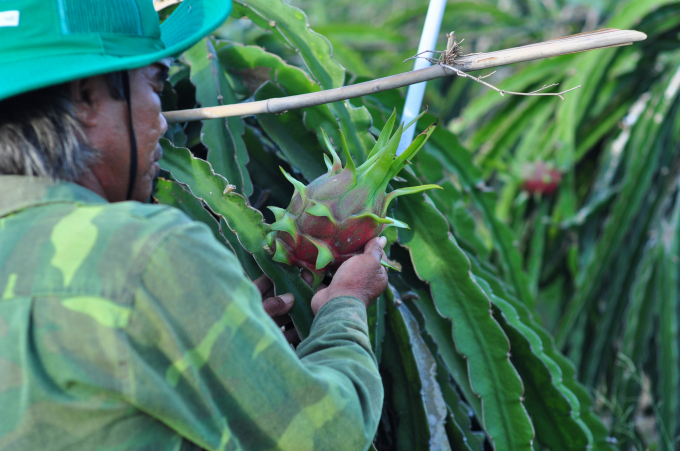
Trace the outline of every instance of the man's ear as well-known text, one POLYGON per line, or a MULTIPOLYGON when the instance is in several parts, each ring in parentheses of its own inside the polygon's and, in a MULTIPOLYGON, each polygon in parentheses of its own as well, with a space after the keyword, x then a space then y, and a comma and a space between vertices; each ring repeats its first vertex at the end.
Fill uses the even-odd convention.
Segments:
POLYGON ((79 121, 86 127, 96 127, 103 96, 107 94, 105 80, 100 76, 96 76, 75 80, 69 84, 69 89, 75 114, 79 121))

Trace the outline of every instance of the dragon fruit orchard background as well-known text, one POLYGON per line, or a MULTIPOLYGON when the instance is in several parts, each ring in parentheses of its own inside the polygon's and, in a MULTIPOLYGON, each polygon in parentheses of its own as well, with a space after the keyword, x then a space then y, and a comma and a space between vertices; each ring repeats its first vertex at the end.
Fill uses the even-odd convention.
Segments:
MULTIPOLYGON (((504 67, 487 80, 504 89, 528 92, 554 82, 565 88, 583 84, 563 101, 555 98, 502 97, 471 81, 453 77, 428 83, 424 104, 428 110, 417 123, 418 150, 377 185, 393 198, 383 211, 363 210, 383 193, 358 196, 360 209, 388 239, 388 260, 401 271, 390 270, 390 289, 368 310, 371 341, 383 375, 386 397, 374 448, 378 450, 482 450, 677 449, 680 432, 680 316, 678 262, 680 231, 679 175, 680 2, 656 0, 597 1, 557 0, 452 0, 447 3, 439 49, 445 47, 444 31, 456 31, 466 53, 492 51, 600 28, 636 29, 649 35, 643 43, 504 67), (425 184, 442 187, 423 191, 425 184)), ((395 111, 392 133, 398 128, 406 90, 401 90, 274 115, 262 115, 171 125, 163 141, 162 177, 153 196, 160 202, 171 204, 210 226, 218 240, 235 253, 251 279, 265 273, 275 282, 277 293, 293 292, 297 298, 293 318, 302 337, 311 327, 311 289, 299 279, 299 268, 274 261, 282 216, 298 188, 348 165, 357 172, 366 163, 395 111)), ((226 24, 175 61, 163 97, 164 110, 222 105, 320 91, 410 70, 412 62, 401 62, 415 53, 428 2, 388 1, 237 0, 226 24)), ((338 220, 332 206, 317 202, 311 212, 338 220)), ((307 262, 323 276, 324 263, 316 246, 307 262)))

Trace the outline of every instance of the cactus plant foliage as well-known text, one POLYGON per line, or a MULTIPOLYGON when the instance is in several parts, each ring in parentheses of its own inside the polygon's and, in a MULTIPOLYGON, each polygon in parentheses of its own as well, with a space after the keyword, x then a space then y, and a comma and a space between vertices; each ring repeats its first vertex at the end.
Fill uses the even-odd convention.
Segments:
MULTIPOLYGON (((400 157, 395 154, 404 127, 398 125, 404 99, 394 91, 282 113, 171 125, 163 144, 163 178, 154 197, 209 225, 216 237, 235 253, 251 279, 266 272, 278 294, 293 292, 296 300, 290 315, 301 338, 308 336, 314 318, 309 304, 314 291, 301 280, 298 266, 314 272, 317 281, 363 247, 363 243, 380 234, 389 238, 385 254, 403 270, 389 271, 390 287, 367 311, 370 342, 384 378, 385 403, 374 446, 378 451, 439 449, 484 450, 607 450, 632 448, 631 442, 672 451, 680 426, 680 398, 664 399, 678 389, 678 264, 679 220, 680 55, 672 46, 680 29, 680 3, 667 0, 605 1, 620 6, 601 16, 608 27, 640 29, 650 36, 644 46, 630 46, 539 61, 518 68, 504 84, 528 92, 547 78, 585 87, 566 102, 486 96, 461 83, 430 83, 428 89, 443 89, 441 99, 425 98, 432 111, 422 116, 415 140, 400 157), (522 164, 542 161, 554 165, 562 180, 550 196, 527 189, 515 175, 522 164), (629 427, 636 404, 643 399, 664 400, 654 415, 657 426, 646 432, 629 427), (615 426, 608 429, 598 416, 609 404, 622 407, 607 414, 615 426), (458 115, 461 119, 441 127, 423 126, 458 115), (593 403, 594 386, 601 389, 607 403, 593 403), (652 385, 640 398, 642 377, 652 385), (462 147, 454 131, 468 142, 462 147)), ((165 110, 253 101, 332 89, 365 79, 348 74, 334 59, 329 41, 309 27, 304 13, 281 0, 234 0, 234 16, 219 31, 221 40, 213 36, 198 43, 174 63, 163 100, 165 110)), ((456 11, 480 7, 478 2, 462 2, 456 11)), ((497 11, 496 2, 488 1, 485 10, 497 11)))

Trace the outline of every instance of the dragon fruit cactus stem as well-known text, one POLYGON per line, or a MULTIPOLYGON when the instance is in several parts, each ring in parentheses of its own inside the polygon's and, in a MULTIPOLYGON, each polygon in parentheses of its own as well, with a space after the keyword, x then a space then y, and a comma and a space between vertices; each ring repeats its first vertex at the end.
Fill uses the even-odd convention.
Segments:
POLYGON ((315 276, 315 286, 322 280, 327 271, 333 271, 349 258, 363 252, 364 245, 371 239, 380 235, 384 228, 391 226, 409 228, 405 223, 385 216, 389 205, 395 197, 440 187, 435 184, 398 189, 386 194, 388 184, 420 149, 434 130, 435 123, 421 133, 399 157, 395 155, 404 128, 401 124, 392 136, 397 113, 393 113, 381 133, 366 162, 357 168, 349 152, 344 136, 340 133, 346 164, 344 168, 326 133, 322 130, 325 143, 332 157, 324 156, 328 172, 306 186, 281 169, 286 178, 295 186, 295 192, 287 209, 269 206, 276 218, 267 237, 267 244, 274 253, 273 260, 307 269, 315 276))

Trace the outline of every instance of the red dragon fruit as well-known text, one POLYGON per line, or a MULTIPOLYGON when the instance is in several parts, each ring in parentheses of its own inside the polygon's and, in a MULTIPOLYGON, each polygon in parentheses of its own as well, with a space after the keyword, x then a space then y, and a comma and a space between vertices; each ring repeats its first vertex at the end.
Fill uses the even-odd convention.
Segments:
POLYGON ((401 155, 396 157, 396 151, 402 135, 403 125, 391 136, 396 117, 394 113, 384 128, 376 144, 365 163, 356 168, 341 132, 341 138, 346 164, 344 168, 327 135, 323 132, 324 139, 333 160, 323 155, 329 171, 306 186, 281 169, 285 176, 296 187, 291 202, 287 209, 271 207, 277 221, 271 225, 272 232, 267 235, 268 246, 274 253, 273 260, 290 265, 295 265, 310 270, 318 283, 328 270, 334 270, 347 259, 362 252, 365 244, 371 239, 380 235, 384 228, 392 226, 407 228, 407 224, 386 216, 388 206, 395 197, 441 187, 430 185, 403 188, 385 194, 388 184, 420 149, 434 130, 434 124, 417 137, 401 155))
POLYGON ((522 189, 531 194, 551 194, 556 191, 562 178, 562 174, 554 168, 551 164, 541 161, 530 163, 526 163, 523 167, 521 176, 523 180, 522 189))

